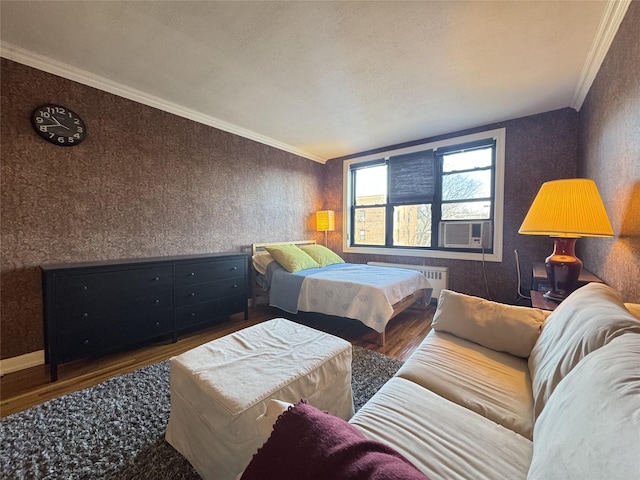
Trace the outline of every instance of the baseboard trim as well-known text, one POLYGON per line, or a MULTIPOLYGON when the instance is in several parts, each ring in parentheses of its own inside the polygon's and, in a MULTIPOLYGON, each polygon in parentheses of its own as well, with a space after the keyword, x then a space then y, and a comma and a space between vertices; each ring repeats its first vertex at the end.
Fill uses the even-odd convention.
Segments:
POLYGON ((0 360, 0 376, 36 366, 44 364, 44 350, 37 351, 15 357, 0 360))

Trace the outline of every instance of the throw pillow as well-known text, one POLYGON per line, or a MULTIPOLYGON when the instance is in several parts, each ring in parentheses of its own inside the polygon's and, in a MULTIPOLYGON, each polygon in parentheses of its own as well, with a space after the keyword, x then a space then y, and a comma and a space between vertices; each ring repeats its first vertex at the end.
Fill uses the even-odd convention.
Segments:
POLYGON ((321 266, 312 258, 298 247, 292 244, 288 244, 286 245, 281 245, 266 247, 266 249, 277 262, 286 270, 291 273, 311 268, 317 268, 321 266))
POLYGON ((616 338, 606 345, 584 358, 558 385, 536 422, 533 439, 534 444, 532 461, 528 475, 528 480, 567 479, 625 479, 640 478, 640 386, 639 364, 640 354, 640 334, 628 333, 616 338))
POLYGON ((598 283, 590 283, 578 289, 562 302, 546 320, 540 336, 529 357, 528 364, 532 380, 532 389, 535 403, 534 412, 536 417, 541 413, 548 399, 562 379, 586 356, 626 332, 640 333, 640 321, 625 308, 619 296, 611 287, 598 283))
POLYGON ((354 426, 339 418, 319 410, 302 400, 290 408, 279 417, 269 439, 256 453, 242 475, 241 480, 262 480, 267 479, 290 480, 325 480, 330 479, 353 480, 428 480, 427 476, 422 473, 401 454, 387 445, 369 439, 354 426))
POLYGON ((539 335, 546 316, 543 311, 536 309, 503 304, 447 290, 442 290, 432 324, 434 330, 451 333, 459 337, 479 344, 493 350, 505 352, 521 357, 528 357, 539 335))
POLYGON ((334 264, 345 263, 341 257, 331 250, 321 245, 304 245, 299 248, 313 258, 322 267, 334 264))

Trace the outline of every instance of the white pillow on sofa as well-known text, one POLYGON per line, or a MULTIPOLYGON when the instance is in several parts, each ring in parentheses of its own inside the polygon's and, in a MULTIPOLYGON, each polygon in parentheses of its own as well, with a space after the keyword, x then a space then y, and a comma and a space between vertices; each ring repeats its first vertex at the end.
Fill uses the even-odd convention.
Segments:
POLYGON ((542 310, 531 308, 503 304, 451 291, 446 289, 441 291, 432 325, 433 330, 447 332, 494 350, 509 353, 516 356, 523 357, 528 357, 539 335, 546 316, 542 310))
POLYGON ((633 333, 625 333, 586 357, 559 384, 549 399, 534 428, 532 461, 528 475, 528 480, 569 479, 625 479, 640 478, 640 377, 638 368, 640 356, 640 335, 633 333))
POLYGON ((528 364, 532 380, 532 387, 535 405, 534 411, 536 417, 541 413, 547 400, 563 377, 569 373, 585 356, 608 343, 613 339, 626 332, 640 333, 640 321, 625 308, 619 296, 611 287, 598 283, 590 283, 576 290, 556 308, 554 312, 547 318, 537 343, 532 349, 528 364))

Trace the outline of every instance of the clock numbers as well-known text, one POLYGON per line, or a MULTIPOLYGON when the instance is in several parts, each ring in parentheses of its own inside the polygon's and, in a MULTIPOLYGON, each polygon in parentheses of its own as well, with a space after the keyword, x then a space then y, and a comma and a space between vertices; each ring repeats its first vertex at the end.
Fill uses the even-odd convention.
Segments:
POLYGON ((31 118, 32 124, 37 133, 44 139, 54 144, 61 146, 71 146, 80 144, 86 137, 86 129, 84 124, 80 118, 72 111, 64 107, 57 105, 43 105, 33 110, 31 118))

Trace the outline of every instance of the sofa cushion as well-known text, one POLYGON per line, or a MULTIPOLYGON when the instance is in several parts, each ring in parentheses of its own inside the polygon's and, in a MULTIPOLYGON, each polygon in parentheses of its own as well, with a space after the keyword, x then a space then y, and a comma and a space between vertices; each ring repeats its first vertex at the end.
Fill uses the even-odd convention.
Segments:
POLYGON ((507 352, 520 357, 528 357, 539 335, 546 316, 542 310, 531 308, 507 305, 451 291, 445 289, 441 291, 432 325, 435 330, 447 332, 497 351, 507 352))
POLYGON ((530 377, 526 360, 503 352, 498 352, 450 334, 432 330, 399 370, 396 375, 412 381, 438 394, 530 439, 533 433, 533 401, 530 377))
POLYGON ((615 479, 626 480, 640 477, 640 334, 628 333, 614 339, 607 345, 590 354, 569 373, 557 387, 549 399, 535 426, 533 458, 528 478, 532 480, 563 479, 615 479))
POLYGON ((409 380, 399 377, 393 377, 357 412, 350 422, 370 438, 389 444, 431 478, 436 479, 507 479, 514 480, 526 478, 532 454, 532 442, 516 433, 440 396, 409 380))
POLYGON ((389 445, 369 439, 353 426, 339 418, 317 409, 301 400, 286 411, 279 417, 268 440, 256 453, 242 475, 242 480, 262 480, 266 479, 295 480, 303 479, 312 480, 338 479, 351 480, 386 480, 391 479, 418 480, 429 480, 426 476, 389 445))
POLYGON ((531 376, 536 418, 542 411, 546 402, 560 381, 586 356, 627 331, 640 333, 640 321, 625 308, 618 295, 612 288, 600 283, 591 283, 576 290, 567 299, 563 301, 547 319, 537 343, 532 350, 529 360, 529 368, 531 376))

